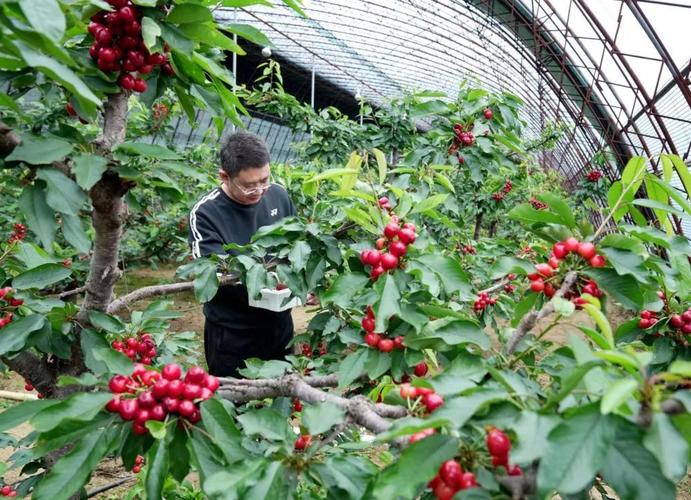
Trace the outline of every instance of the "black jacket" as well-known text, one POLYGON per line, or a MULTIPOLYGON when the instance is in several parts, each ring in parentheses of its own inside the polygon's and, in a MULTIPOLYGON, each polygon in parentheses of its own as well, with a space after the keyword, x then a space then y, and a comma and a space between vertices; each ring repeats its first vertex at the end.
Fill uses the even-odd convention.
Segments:
MULTIPOLYGON (((191 210, 189 220, 189 241, 194 258, 217 254, 225 254, 224 245, 230 243, 245 245, 260 227, 273 224, 284 217, 295 215, 295 208, 285 189, 279 185, 273 183, 261 200, 253 205, 243 205, 232 200, 221 188, 217 188, 200 199, 191 210)), ((249 306, 247 292, 245 286, 225 286, 220 288, 215 297, 204 305, 204 313, 207 320, 225 328, 250 331, 261 329, 267 333, 284 331, 290 319, 290 311, 274 312, 249 306)))

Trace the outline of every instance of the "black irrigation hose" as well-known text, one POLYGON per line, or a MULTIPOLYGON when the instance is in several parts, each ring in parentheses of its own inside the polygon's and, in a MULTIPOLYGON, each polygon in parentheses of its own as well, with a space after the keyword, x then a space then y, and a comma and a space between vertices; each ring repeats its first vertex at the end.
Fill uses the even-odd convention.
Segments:
POLYGON ((122 479, 121 479, 112 483, 99 487, 87 493, 87 499, 109 490, 124 484, 136 480, 136 477, 127 477, 122 479))

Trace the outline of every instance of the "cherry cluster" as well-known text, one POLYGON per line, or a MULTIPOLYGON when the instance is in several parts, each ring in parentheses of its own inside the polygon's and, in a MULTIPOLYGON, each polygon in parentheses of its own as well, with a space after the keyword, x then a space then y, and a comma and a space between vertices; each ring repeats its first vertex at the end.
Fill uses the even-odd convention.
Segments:
POLYGON ((195 424, 201 420, 201 414, 196 403, 211 398, 219 386, 219 380, 214 376, 210 375, 201 367, 190 367, 183 380, 181 366, 173 363, 165 365, 160 373, 154 370, 148 370, 142 363, 136 363, 132 377, 116 374, 109 382, 109 390, 116 395, 105 405, 108 411, 119 414, 124 421, 133 421, 133 432, 145 435, 148 431, 144 424, 149 420, 163 421, 168 414, 176 414, 195 424))
POLYGON ((399 266, 401 258, 406 254, 408 246, 415 242, 417 236, 415 232, 417 227, 412 223, 404 223, 401 227, 399 219, 396 215, 392 215, 389 223, 384 227, 383 236, 376 240, 376 249, 365 249, 360 254, 360 259, 363 264, 371 266, 370 277, 375 282, 382 274, 399 266))
MULTIPOLYGON (((25 382, 24 389, 28 392, 30 392, 34 390, 35 389, 33 385, 25 379, 24 382, 25 382)), ((41 393, 38 393, 37 395, 38 399, 44 399, 45 397, 45 395, 41 393)))
POLYGON ((488 430, 486 441, 487 448, 492 458, 492 463, 495 468, 502 466, 506 469, 509 476, 519 476, 523 473, 519 465, 509 466, 509 455, 511 448, 511 442, 507 435, 501 430, 493 427, 488 430))
POLYGON ((26 226, 20 223, 15 223, 13 227, 13 232, 8 239, 8 243, 13 243, 18 241, 22 241, 26 235, 26 226))
POLYGON ((481 292, 478 296, 474 303, 473 308, 476 313, 482 313, 487 306, 496 304, 497 299, 489 296, 489 294, 485 292, 481 292))
POLYGON ((432 489, 433 493, 438 500, 451 500, 457 491, 474 488, 479 486, 475 476, 472 472, 464 472, 460 463, 452 459, 442 463, 436 476, 428 483, 428 487, 432 489))
POLYGON ((679 330, 683 333, 687 335, 691 335, 691 306, 686 311, 681 314, 674 314, 670 316, 669 324, 674 328, 679 330))
POLYGON ((602 179, 603 175, 601 171, 597 170, 592 170, 594 171, 589 172, 586 177, 589 182, 597 182, 601 177, 602 179))
POLYGON ((293 411, 296 413, 298 413, 302 411, 303 407, 299 399, 298 398, 294 398, 293 401, 293 411))
POLYGON ((120 72, 118 81, 121 88, 141 93, 147 91, 147 83, 142 76, 151 73, 156 66, 160 66, 163 73, 173 75, 174 71, 168 60, 168 56, 161 53, 150 54, 144 43, 142 35, 141 20, 142 14, 130 0, 106 0, 115 10, 111 11, 100 11, 92 17, 87 30, 94 39, 89 51, 90 56, 95 60, 97 66, 104 72, 120 72))
POLYGON ((476 254, 476 248, 470 244, 466 244, 462 245, 459 243, 458 245, 463 253, 467 255, 468 254, 476 254))
POLYGON ((310 446, 312 442, 312 436, 308 434, 301 434, 296 440, 294 444, 295 451, 296 450, 304 450, 310 446))
POLYGON ((18 493, 18 492, 9 485, 6 484, 0 488, 0 495, 6 497, 16 497, 18 493))
POLYGON ((402 398, 407 400, 419 398, 419 400, 425 407, 427 412, 430 413, 443 405, 444 401, 443 397, 435 392, 433 389, 422 387, 413 387, 408 382, 400 385, 399 393, 402 398))
POLYGON ((156 346, 151 335, 147 333, 143 333, 137 337, 125 337, 115 340, 111 344, 112 348, 124 354, 133 361, 137 361, 145 365, 151 365, 153 360, 157 354, 156 346))
POLYGON ((499 201, 503 200, 503 198, 511 192, 512 188, 512 184, 510 180, 507 180, 501 191, 492 194, 493 199, 498 202, 499 201))
POLYGON ((588 294, 594 297, 599 298, 603 295, 603 291, 599 287, 596 281, 589 279, 581 287, 579 292, 576 290, 569 290, 564 294, 564 298, 573 302, 576 306, 576 310, 581 310, 583 305, 587 303, 587 301, 579 295, 584 294, 588 294))
POLYGON ((490 120, 493 118, 493 111, 489 108, 485 108, 483 112, 485 119, 490 120))
MULTIPOLYGON (((515 291, 515 287, 514 285, 510 283, 506 283, 503 288, 506 293, 510 294, 514 292, 515 291)), ((510 281, 514 281, 516 279, 516 275, 512 273, 509 273, 506 278, 506 279, 510 281)))
POLYGON ((533 208, 537 210, 542 210, 547 209, 547 204, 542 202, 538 200, 534 197, 532 197, 529 201, 533 208))
MULTIPOLYGON (((312 348, 309 343, 305 343, 301 345, 301 349, 302 355, 309 358, 313 357, 314 353, 312 348)), ((323 356, 327 354, 327 346, 323 342, 318 344, 317 351, 320 356, 323 356)))
POLYGON ((466 147, 471 146, 475 142, 475 138, 472 132, 472 124, 465 126, 465 127, 459 123, 456 123, 453 127, 455 135, 452 148, 455 146, 456 150, 460 147, 466 147))
POLYGON ((144 464, 144 457, 140 455, 137 455, 135 459, 134 465, 132 469, 132 473, 138 474, 141 470, 144 464))
POLYGON ((0 330, 12 322, 14 315, 14 310, 25 302, 21 299, 12 297, 14 290, 12 287, 4 287, 0 289, 0 311, 6 311, 0 318, 0 330))
POLYGON ((571 237, 563 241, 554 244, 552 250, 548 263, 540 263, 535 265, 536 272, 532 273, 527 276, 531 281, 530 289, 538 293, 543 292, 549 299, 556 293, 556 289, 551 283, 547 283, 543 280, 551 278, 554 274, 554 271, 558 269, 561 260, 567 258, 570 253, 577 254, 582 258, 588 262, 591 267, 604 267, 606 262, 603 255, 597 254, 595 246, 589 242, 580 242, 575 238, 571 237))
POLYGON ((650 328, 656 324, 658 320, 657 313, 649 310, 643 310, 640 314, 640 319, 638 324, 639 328, 644 329, 650 328))
POLYGON ((378 198, 378 203, 379 207, 388 211, 391 211, 392 209, 389 198, 385 196, 378 198))
POLYGON ((373 348, 377 348, 382 352, 390 352, 396 349, 402 349, 405 347, 403 342, 405 337, 401 336, 397 336, 392 339, 385 337, 384 334, 379 334, 374 332, 376 319, 372 307, 368 305, 366 314, 361 321, 362 327, 365 331, 364 339, 366 344, 373 348))

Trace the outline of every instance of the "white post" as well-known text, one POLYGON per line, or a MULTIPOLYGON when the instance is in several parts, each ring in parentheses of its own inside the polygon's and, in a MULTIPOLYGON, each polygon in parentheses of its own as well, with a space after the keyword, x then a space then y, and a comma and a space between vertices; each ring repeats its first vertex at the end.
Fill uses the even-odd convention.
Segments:
POLYGON ((311 106, 314 110, 315 103, 314 105, 315 93, 315 57, 313 54, 312 63, 311 85, 311 106))
MULTIPOLYGON (((233 86, 232 84, 233 91, 235 94, 237 83, 237 53, 233 51, 232 58, 232 71, 233 75, 232 78, 233 86)), ((234 23, 237 23, 237 8, 234 8, 234 14, 233 19, 234 23)), ((236 45, 238 40, 237 34, 233 33, 233 39, 236 45)), ((236 132, 236 126, 233 122, 231 131, 236 132)))

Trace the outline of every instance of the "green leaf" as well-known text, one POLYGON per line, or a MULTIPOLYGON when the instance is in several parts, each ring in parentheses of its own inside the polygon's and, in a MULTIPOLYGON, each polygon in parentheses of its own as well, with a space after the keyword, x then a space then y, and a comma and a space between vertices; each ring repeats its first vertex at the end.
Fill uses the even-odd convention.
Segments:
POLYGON ((12 286, 17 289, 22 290, 36 288, 40 289, 58 282, 72 275, 72 271, 61 264, 56 264, 48 263, 28 270, 16 276, 12 282, 12 286))
POLYGON ((361 291, 369 281, 368 277, 361 273, 346 273, 338 275, 331 286, 321 297, 321 302, 325 304, 332 303, 344 309, 351 307, 352 298, 361 291))
POLYGON ((91 248, 91 242, 83 228, 81 218, 67 214, 62 214, 62 228, 64 237, 67 242, 81 253, 88 253, 91 248))
POLYGON ((92 325, 105 331, 111 333, 121 334, 125 332, 126 325, 116 317, 99 311, 93 310, 89 312, 89 319, 92 325))
POLYGON ((344 421, 345 417, 345 411, 331 402, 327 401, 314 405, 306 405, 302 413, 302 423, 307 429, 311 435, 321 434, 327 431, 332 427, 344 421))
POLYGON ((645 170, 645 158, 638 156, 634 156, 629 160, 622 173, 621 180, 625 188, 635 182, 641 176, 645 170))
POLYGON ((529 204, 520 204, 508 212, 507 217, 529 224, 536 223, 546 223, 565 224, 564 218, 548 210, 538 210, 534 208, 529 204))
POLYGON ((450 398, 438 409, 434 413, 434 419, 446 419, 448 424, 457 429, 461 429, 478 411, 494 403, 501 402, 505 402, 509 397, 506 391, 493 388, 479 388, 469 394, 459 397, 450 398))
MULTIPOLYGON (((671 155, 663 155, 670 159, 683 185, 688 196, 691 192, 691 174, 687 165, 679 156, 670 154, 671 155)), ((670 182, 666 178, 665 181, 670 182)))
POLYGON ((442 193, 444 194, 439 194, 428 197, 416 204, 410 212, 410 216, 417 213, 423 213, 433 209, 445 202, 449 195, 448 193, 442 193))
POLYGON ((599 308, 593 304, 588 303, 583 305, 583 308, 593 319, 602 333, 608 344, 608 348, 613 349, 615 344, 612 330, 608 320, 599 308))
POLYGON ((168 160, 175 160, 181 158, 179 154, 163 146, 152 144, 137 142, 125 142, 118 145, 115 149, 116 152, 121 152, 130 155, 139 155, 157 159, 168 160))
POLYGON ((451 317, 447 317, 430 322, 423 330, 421 335, 406 339, 406 344, 412 348, 432 348, 441 349, 443 346, 433 342, 429 342, 439 339, 445 344, 451 346, 473 343, 486 350, 490 348, 490 340, 486 333, 474 322, 464 319, 458 319, 451 317))
POLYGON ((49 407, 61 402, 58 400, 53 400, 46 399, 40 400, 25 401, 3 410, 0 414, 0 432, 4 432, 12 429, 27 421, 37 413, 49 407))
POLYGON ((309 244, 305 241, 300 240, 296 242, 294 246, 291 250, 288 256, 289 261, 292 263, 293 270, 298 272, 304 269, 308 260, 312 250, 309 244))
POLYGON ((650 176, 650 182, 666 192, 687 214, 691 215, 691 202, 687 198, 680 194, 678 190, 672 186, 653 176, 650 176))
POLYGON ((266 35, 254 26, 243 24, 230 23, 232 24, 224 24, 222 28, 235 34, 261 47, 274 47, 274 45, 266 35))
POLYGON ((171 476, 179 482, 183 482, 189 472, 191 463, 189 451, 187 447, 187 435, 184 430, 176 425, 172 431, 173 433, 173 437, 169 445, 169 455, 176 458, 169 463, 171 476))
POLYGON ((46 198, 46 203, 56 211, 72 215, 77 215, 87 199, 86 195, 82 189, 73 181, 59 170, 48 168, 43 168, 38 170, 36 177, 45 181, 47 185, 46 198))
POLYGON ((542 415, 529 411, 523 411, 520 416, 519 419, 511 424, 511 428, 515 431, 519 441, 511 451, 511 461, 520 464, 530 464, 535 460, 541 458, 548 445, 548 436, 554 427, 560 423, 560 419, 555 415, 542 415))
POLYGON ((56 229, 55 217, 54 212, 46 203, 44 191, 33 185, 25 187, 20 197, 18 205, 25 219, 30 230, 36 234, 40 240, 44 248, 52 252, 52 246, 56 229))
POLYGON ((213 22, 213 16, 209 8, 200 5, 188 4, 181 4, 175 6, 168 15, 166 21, 174 24, 201 23, 213 22))
POLYGON ((242 436, 233 419, 224 406, 217 398, 212 398, 202 403, 201 408, 202 419, 205 428, 211 437, 219 446, 230 465, 246 458, 247 454, 241 444, 242 436))
POLYGON ((64 34, 66 24, 65 17, 57 1, 55 0, 20 0, 19 5, 30 24, 37 32, 45 36, 55 42, 60 42, 64 34))
POLYGON ((34 165, 44 165, 61 160, 72 151, 73 145, 69 142, 58 138, 50 137, 41 137, 28 134, 23 134, 21 144, 14 149, 10 155, 5 158, 5 161, 22 161, 34 165))
POLYGON ((613 416, 601 414, 596 404, 592 404, 579 409, 550 433, 548 437, 548 445, 541 461, 537 479, 539 491, 545 493, 555 489, 561 494, 574 494, 586 488, 592 481, 604 463, 608 451, 614 440, 617 427, 613 416))
POLYGON ((146 498, 153 500, 162 498, 162 492, 168 473, 170 458, 168 452, 167 443, 163 440, 156 440, 147 455, 149 459, 147 465, 147 471, 145 481, 146 498))
POLYGON ((45 409, 36 414, 30 421, 33 427, 39 431, 47 431, 54 428, 66 419, 85 421, 91 420, 98 413, 103 409, 105 405, 112 397, 112 393, 76 393, 58 404, 45 409))
POLYGON ((72 444, 86 435, 97 431, 112 422, 116 416, 102 412, 88 422, 66 419, 62 424, 47 432, 40 433, 36 447, 32 449, 32 455, 36 457, 42 456, 56 449, 72 444))
POLYGON ((271 498, 285 498, 287 495, 285 490, 286 484, 286 470, 283 464, 277 460, 269 463, 264 469, 263 473, 253 485, 243 496, 244 499, 251 500, 263 500, 271 498))
POLYGON ((341 363, 338 369, 339 388, 344 388, 363 374, 365 373, 365 366, 369 353, 369 348, 362 348, 364 349, 359 349, 345 358, 341 363))
POLYGON ((458 439, 447 436, 436 434, 416 442, 404 449, 399 459, 381 472, 373 487, 372 498, 390 499, 401 498, 415 498, 420 488, 435 476, 442 462, 454 457, 458 451, 459 444, 458 439))
POLYGON ((376 148, 372 148, 372 152, 374 153, 376 160, 378 169, 379 181, 380 185, 384 183, 386 179, 387 169, 387 164, 386 159, 384 154, 381 150, 376 148))
POLYGON ((347 218, 359 225, 370 233, 376 235, 380 235, 380 232, 376 225, 372 220, 370 216, 363 210, 357 207, 347 207, 343 209, 343 211, 347 218))
POLYGON ((585 268, 584 273, 595 280, 600 288, 609 294, 626 309, 637 311, 641 310, 644 306, 644 298, 640 283, 631 275, 619 275, 614 269, 600 268, 585 268))
POLYGON ((119 436, 118 429, 106 428, 92 433, 81 439, 71 451, 55 463, 48 473, 37 485, 32 494, 33 498, 50 498, 54 500, 67 500, 85 484, 88 478, 119 436))
POLYGON ((668 372, 682 376, 682 377, 691 378, 691 361, 677 359, 673 362, 671 364, 668 368, 668 372))
MULTIPOLYGON (((80 78, 73 70, 61 63, 51 56, 44 54, 24 43, 19 41, 12 42, 19 51, 22 58, 26 64, 42 72, 46 75, 64 86, 70 93, 74 94, 87 115, 91 115, 95 113, 97 107, 101 106, 102 102, 80 78)), ((39 2, 42 0, 34 0, 39 2)))
POLYGON ((400 293, 392 275, 386 272, 383 288, 378 284, 377 288, 381 290, 380 299, 374 307, 375 311, 375 330, 378 332, 386 332, 388 323, 391 316, 400 314, 400 293))
POLYGON ((643 439, 643 444, 657 459, 665 476, 670 480, 676 482, 682 479, 686 473, 689 450, 689 446, 685 439, 681 436, 672 423, 670 417, 663 413, 653 412, 653 420, 643 439))
POLYGON ((104 336, 91 329, 87 328, 81 331, 80 340, 82 351, 84 354, 86 366, 92 371, 98 374, 109 373, 116 373, 130 375, 133 370, 132 362, 123 354, 111 348, 104 336))
POLYGON ((315 463, 310 466, 316 473, 329 491, 326 498, 342 498, 341 493, 345 493, 349 499, 355 500, 359 500, 365 497, 369 480, 377 473, 377 468, 368 460, 364 457, 351 455, 332 455, 327 459, 325 463, 315 463))
POLYGON ((634 425, 618 417, 616 437, 611 444, 601 467, 601 472, 606 483, 614 489, 618 497, 622 500, 674 500, 676 496, 675 485, 663 476, 659 464, 652 453, 641 445, 641 431, 634 425))
POLYGON ((291 435, 286 419, 283 415, 272 409, 268 408, 263 408, 258 410, 251 410, 237 417, 237 419, 243 427, 244 434, 249 435, 258 434, 266 439, 285 440, 291 435))
POLYGON ((628 378, 618 380, 612 384, 603 397, 601 401, 601 412, 604 414, 610 413, 616 410, 629 399, 638 388, 638 382, 634 379, 628 378))
POLYGON ((0 355, 21 350, 25 345, 30 334, 43 328, 45 317, 39 314, 34 314, 14 320, 6 326, 0 332, 0 355))
POLYGON ((95 184, 99 181, 103 173, 107 170, 108 161, 105 157, 85 153, 74 157, 72 169, 75 175, 77 183, 81 188, 88 191, 95 184))
POLYGON ((611 363, 622 367, 633 375, 637 375, 641 364, 636 358, 624 352, 612 350, 601 350, 593 353, 593 355, 599 358, 610 362, 611 363))
POLYGON ((233 52, 239 55, 245 55, 246 53, 233 39, 227 36, 210 24, 184 24, 179 27, 179 32, 189 38, 213 47, 216 47, 233 52))
POLYGON ((554 212, 558 214, 563 222, 560 222, 570 228, 576 228, 576 222, 571 207, 561 198, 551 193, 544 193, 538 196, 539 200, 547 203, 550 212, 554 212))
POLYGON ((435 272, 441 281, 447 294, 452 294, 459 293, 459 300, 469 300, 474 297, 469 277, 462 268, 458 260, 451 257, 431 254, 418 257, 416 260, 420 262, 435 272))

